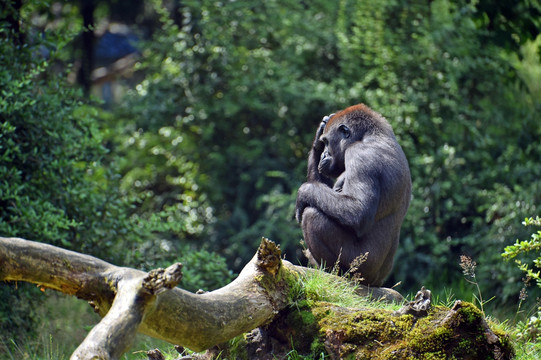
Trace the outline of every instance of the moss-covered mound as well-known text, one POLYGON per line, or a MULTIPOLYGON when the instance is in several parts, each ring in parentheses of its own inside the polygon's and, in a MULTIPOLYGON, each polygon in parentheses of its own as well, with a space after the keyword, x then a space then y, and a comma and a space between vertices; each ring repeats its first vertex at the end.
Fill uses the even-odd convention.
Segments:
POLYGON ((282 313, 275 321, 266 327, 257 329, 241 338, 237 338, 233 343, 220 351, 220 358, 245 359, 270 359, 310 357, 321 359, 323 354, 325 358, 338 359, 512 359, 513 350, 506 335, 489 328, 481 312, 473 304, 457 301, 451 309, 444 307, 433 307, 427 317, 417 319, 410 315, 396 316, 389 310, 367 308, 363 309, 353 309, 341 307, 329 303, 304 301, 282 313))

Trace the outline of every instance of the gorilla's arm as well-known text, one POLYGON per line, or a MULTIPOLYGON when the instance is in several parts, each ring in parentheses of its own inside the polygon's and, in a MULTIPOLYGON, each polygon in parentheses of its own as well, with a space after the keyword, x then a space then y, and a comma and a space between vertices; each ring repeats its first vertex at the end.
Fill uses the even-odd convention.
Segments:
POLYGON ((374 223, 379 201, 379 190, 367 184, 356 184, 355 186, 358 190, 351 191, 350 189, 341 192, 337 192, 323 183, 311 182, 313 183, 305 183, 300 187, 297 202, 297 220, 302 222, 302 214, 306 207, 313 207, 318 209, 328 217, 340 224, 354 230, 358 236, 362 235, 366 229, 371 227, 374 223))
POLYGON ((332 188, 320 182, 307 182, 300 187, 297 199, 297 220, 302 222, 302 213, 306 207, 313 207, 318 209, 327 216, 342 225, 353 229, 359 237, 369 228, 374 224, 380 200, 381 186, 380 181, 383 163, 376 153, 375 149, 365 144, 360 143, 348 148, 346 155, 346 172, 342 175, 344 182, 341 192, 336 191, 332 188))
POLYGON ((324 117, 318 127, 309 156, 308 160, 307 177, 307 182, 320 182, 325 184, 329 187, 332 187, 332 180, 318 172, 318 168, 319 162, 324 149, 324 143, 320 139, 323 132, 328 121, 334 114, 329 115, 324 117))

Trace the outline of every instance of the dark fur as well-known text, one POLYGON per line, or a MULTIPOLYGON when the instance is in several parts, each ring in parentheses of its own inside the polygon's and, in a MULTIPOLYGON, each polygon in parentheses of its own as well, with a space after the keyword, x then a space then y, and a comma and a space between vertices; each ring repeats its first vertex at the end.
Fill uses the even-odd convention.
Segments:
POLYGON ((301 223, 307 248, 316 262, 332 268, 338 260, 342 271, 347 271, 355 258, 368 252, 367 260, 358 269, 365 284, 380 286, 392 269, 394 255, 398 245, 400 228, 408 207, 411 195, 411 179, 408 163, 403 151, 396 139, 389 123, 380 115, 361 103, 348 108, 330 117, 325 117, 319 126, 308 161, 307 181, 299 188, 296 206, 296 219, 301 223))

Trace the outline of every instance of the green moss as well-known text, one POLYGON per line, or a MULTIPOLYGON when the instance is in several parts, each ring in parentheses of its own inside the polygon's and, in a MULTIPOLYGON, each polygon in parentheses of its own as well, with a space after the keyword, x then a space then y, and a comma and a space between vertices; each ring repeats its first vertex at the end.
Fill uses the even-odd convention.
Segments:
MULTIPOLYGON (((482 313, 472 304, 464 303, 453 313, 447 307, 434 307, 428 317, 416 320, 410 315, 394 317, 389 310, 368 308, 359 310, 341 307, 325 302, 304 301, 297 303, 304 305, 300 308, 291 309, 288 326, 299 329, 297 334, 290 339, 300 353, 316 355, 324 352, 333 357, 359 359, 458 359, 475 357, 490 358, 491 353, 481 325, 482 313), (307 338, 298 336, 301 332, 304 336, 312 333, 314 337, 307 349, 307 338)), ((500 339, 505 338, 504 333, 496 333, 500 339)), ((508 351, 507 345, 503 351, 508 351)))
POLYGON ((281 266, 275 275, 267 274, 263 274, 255 276, 255 281, 266 290, 267 294, 271 297, 271 301, 277 305, 285 303, 288 304, 292 303, 291 299, 293 288, 298 282, 299 274, 291 271, 282 265, 281 266))
POLYGON ((315 339, 310 346, 310 350, 311 354, 315 357, 320 354, 326 354, 325 346, 324 345, 319 338, 315 338, 315 339))
POLYGON ((408 346, 414 353, 423 354, 433 353, 441 351, 441 349, 445 347, 445 343, 449 341, 454 332, 451 329, 445 326, 437 326, 437 324, 430 321, 429 318, 425 318, 418 321, 418 323, 410 333, 407 339, 408 346))
POLYGON ((302 311, 299 313, 301 317, 303 322, 305 325, 309 325, 314 324, 315 320, 315 317, 311 312, 307 311, 302 311))
POLYGON ((416 360, 420 359, 421 360, 444 360, 449 359, 443 351, 437 351, 435 352, 428 352, 420 355, 420 357, 411 357, 412 360, 414 359, 416 360))
POLYGON ((320 342, 325 342, 328 349, 335 349, 335 356, 342 358, 371 359, 382 347, 392 343, 410 329, 413 323, 413 317, 409 315, 393 318, 393 321, 389 321, 390 311, 381 309, 369 309, 355 310, 339 307, 329 303, 317 303, 312 307, 312 311, 316 318, 319 329, 320 342))
POLYGON ((320 304, 316 312, 320 319, 319 324, 323 333, 337 329, 343 331, 347 339, 357 342, 364 342, 375 339, 381 342, 393 337, 411 328, 413 317, 409 315, 393 318, 393 321, 389 321, 390 312, 382 309, 365 309, 352 311, 351 309, 343 308, 328 304, 320 304))
POLYGON ((461 314, 462 320, 463 321, 468 324, 478 324, 483 316, 482 312, 476 307, 473 304, 469 303, 463 302, 461 308, 460 306, 459 313, 461 314))

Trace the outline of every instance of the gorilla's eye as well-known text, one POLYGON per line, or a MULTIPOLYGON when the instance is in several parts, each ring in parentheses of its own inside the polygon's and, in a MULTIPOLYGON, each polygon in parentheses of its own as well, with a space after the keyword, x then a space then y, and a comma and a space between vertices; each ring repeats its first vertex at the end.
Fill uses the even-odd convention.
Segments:
POLYGON ((339 126, 339 130, 344 138, 349 138, 351 134, 351 132, 349 128, 345 125, 343 124, 339 126))

